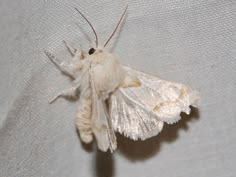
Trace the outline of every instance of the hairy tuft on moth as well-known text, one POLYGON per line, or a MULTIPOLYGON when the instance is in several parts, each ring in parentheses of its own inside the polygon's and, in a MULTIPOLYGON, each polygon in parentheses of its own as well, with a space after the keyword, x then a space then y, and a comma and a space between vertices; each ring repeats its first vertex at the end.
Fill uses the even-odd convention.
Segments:
POLYGON ((61 72, 65 73, 73 78, 72 87, 60 93, 49 102, 51 103, 60 97, 75 97, 80 94, 78 111, 75 123, 81 139, 83 143, 91 143, 95 137, 98 147, 102 151, 107 151, 109 148, 112 153, 116 149, 117 145, 115 132, 118 132, 134 140, 140 139, 144 140, 156 135, 162 130, 164 122, 169 123, 176 123, 180 118, 180 112, 190 113, 190 106, 196 106, 199 99, 199 92, 192 90, 181 84, 166 81, 152 75, 141 72, 120 64, 113 54, 104 49, 116 32, 120 24, 126 13, 128 6, 127 6, 121 16, 114 30, 108 39, 102 47, 99 46, 97 33, 88 19, 76 8, 76 10, 87 22, 93 31, 95 38, 95 42, 96 46, 91 48, 86 52, 78 49, 74 49, 64 42, 67 49, 73 58, 69 63, 63 62, 58 59, 49 52, 45 51, 45 53, 58 68, 61 72))

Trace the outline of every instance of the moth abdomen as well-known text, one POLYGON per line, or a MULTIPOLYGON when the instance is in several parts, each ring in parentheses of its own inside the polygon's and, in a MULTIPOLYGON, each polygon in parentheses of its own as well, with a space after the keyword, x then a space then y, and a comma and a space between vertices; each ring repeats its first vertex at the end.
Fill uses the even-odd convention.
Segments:
POLYGON ((76 120, 76 126, 80 136, 81 140, 85 143, 89 143, 93 141, 93 134, 91 126, 92 108, 91 96, 87 98, 81 98, 79 105, 79 107, 76 120))

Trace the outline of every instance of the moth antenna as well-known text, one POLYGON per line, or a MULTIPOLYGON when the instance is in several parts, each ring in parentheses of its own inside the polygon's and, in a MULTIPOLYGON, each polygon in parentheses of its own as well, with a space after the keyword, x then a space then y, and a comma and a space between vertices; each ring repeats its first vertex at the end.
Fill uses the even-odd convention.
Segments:
POLYGON ((92 29, 96 39, 96 47, 98 47, 98 39, 97 34, 94 28, 88 19, 76 8, 75 8, 78 13, 85 19, 92 29))
POLYGON ((119 21, 116 26, 116 27, 113 32, 104 45, 104 49, 108 43, 111 39, 117 30, 127 10, 128 6, 129 5, 127 5, 122 15, 119 20, 119 21))

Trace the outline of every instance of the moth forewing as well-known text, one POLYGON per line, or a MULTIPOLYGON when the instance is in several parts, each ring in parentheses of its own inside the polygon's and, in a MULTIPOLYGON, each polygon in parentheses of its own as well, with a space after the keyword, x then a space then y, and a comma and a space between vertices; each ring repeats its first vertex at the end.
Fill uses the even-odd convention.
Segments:
POLYGON ((145 140, 143 139, 149 138, 158 134, 162 130, 164 122, 169 123, 173 123, 177 122, 180 118, 180 113, 183 112, 189 114, 190 110, 189 105, 195 106, 199 98, 199 93, 190 89, 183 85, 172 82, 166 81, 152 75, 147 74, 124 66, 124 68, 128 75, 134 75, 138 78, 141 83, 140 87, 130 87, 120 88, 111 96, 110 101, 110 112, 112 124, 114 130, 119 132, 130 138, 135 140, 140 139, 145 140))
POLYGON ((93 74, 91 72, 90 74, 90 81, 92 97, 92 115, 91 124, 94 136, 95 136, 97 143, 99 149, 105 152, 109 149, 110 149, 112 153, 116 148, 116 139, 115 134, 112 128, 109 123, 109 116, 107 113, 107 108, 105 104, 105 100, 103 98, 98 96, 96 88, 94 82, 93 74))

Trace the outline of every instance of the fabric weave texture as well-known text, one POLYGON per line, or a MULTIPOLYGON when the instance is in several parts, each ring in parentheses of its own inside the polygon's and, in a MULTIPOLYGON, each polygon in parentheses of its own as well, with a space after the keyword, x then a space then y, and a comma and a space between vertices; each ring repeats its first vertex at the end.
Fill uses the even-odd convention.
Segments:
POLYGON ((9 177, 127 177, 134 176, 151 177, 155 176, 168 177, 234 177, 236 173, 235 165, 236 161, 236 60, 236 0, 160 0, 114 1, 110 0, 68 1, 45 0, 41 1, 19 0, 15 1, 1 0, 0 5, 0 77, 0 177, 9 177), (96 149, 96 145, 82 145, 75 129, 75 117, 78 106, 77 102, 60 99, 50 106, 47 102, 59 92, 70 87, 71 80, 62 75, 43 53, 45 49, 51 52, 59 58, 66 61, 70 61, 70 56, 63 44, 64 40, 76 47, 88 50, 90 43, 94 41, 94 35, 85 20, 75 11, 74 7, 79 8, 91 22, 98 33, 99 44, 103 45, 113 30, 127 4, 129 5, 126 17, 119 31, 106 47, 118 56, 121 63, 158 76, 163 79, 183 84, 200 91, 201 99, 199 109, 194 109, 190 116, 182 115, 182 120, 173 125, 164 125, 163 131, 157 136, 145 141, 133 141, 118 135, 118 150, 113 154, 100 152, 96 149))

